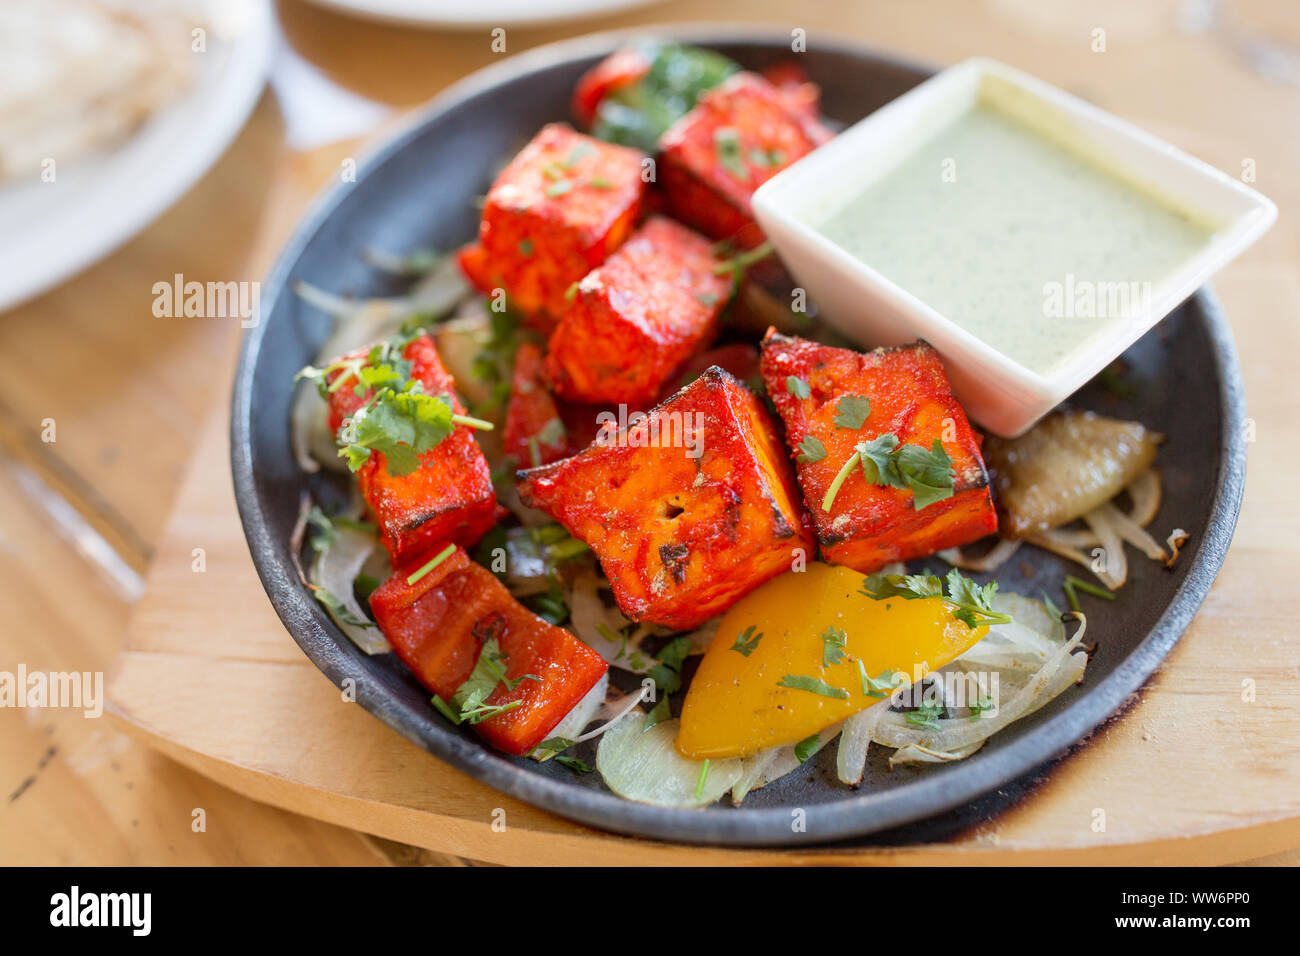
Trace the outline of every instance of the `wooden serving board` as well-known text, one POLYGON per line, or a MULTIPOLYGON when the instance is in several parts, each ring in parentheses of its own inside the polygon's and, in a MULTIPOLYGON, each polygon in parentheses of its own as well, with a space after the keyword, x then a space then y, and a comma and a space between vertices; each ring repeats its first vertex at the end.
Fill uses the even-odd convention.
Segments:
POLYGON ((1241 264, 1225 274, 1218 287, 1238 332, 1253 431, 1244 511, 1226 565, 1204 607, 1165 664, 1123 716, 1107 724, 1011 808, 945 841, 933 844, 741 850, 690 847, 614 836, 567 821, 502 795, 432 757, 350 702, 303 655, 279 622, 255 575, 237 516, 229 475, 226 409, 217 409, 208 424, 153 563, 147 595, 138 606, 109 684, 109 709, 127 729, 167 755, 252 798, 328 822, 474 860, 516 864, 965 863, 1219 863, 1245 860, 1300 848, 1300 695, 1300 594, 1293 581, 1300 551, 1300 495, 1295 490, 1300 438, 1286 356, 1300 355, 1300 324, 1261 320, 1300 311, 1300 268, 1281 264, 1241 264))

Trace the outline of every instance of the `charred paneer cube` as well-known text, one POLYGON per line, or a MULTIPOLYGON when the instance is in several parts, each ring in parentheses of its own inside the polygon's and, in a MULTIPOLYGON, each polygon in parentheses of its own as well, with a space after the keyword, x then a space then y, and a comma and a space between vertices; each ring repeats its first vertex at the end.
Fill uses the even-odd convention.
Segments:
POLYGON ((709 239, 665 217, 652 217, 600 266, 585 276, 577 285, 572 302, 547 345, 546 373, 557 393, 569 399, 588 402, 650 403, 659 393, 664 383, 715 336, 719 317, 731 292, 731 278, 714 270, 726 271, 724 261, 713 253, 709 239))
POLYGON ((926 342, 862 353, 769 332, 762 346, 762 374, 767 389, 785 425, 787 443, 797 457, 797 475, 825 560, 864 572, 979 539, 996 531, 997 524, 979 440, 952 393, 938 354, 926 342))
POLYGON ((548 334, 567 307, 566 293, 572 285, 605 260, 629 236, 641 215, 646 185, 642 168, 643 154, 634 149, 601 142, 559 123, 545 126, 502 171, 487 194, 480 225, 479 250, 461 255, 462 266, 468 263, 476 284, 504 288, 512 306, 523 312, 534 326, 548 334))
POLYGON ((521 500, 550 514, 596 553, 622 612, 632 620, 657 623, 675 629, 689 629, 722 612, 751 589, 786 571, 812 547, 811 533, 776 426, 759 400, 729 374, 714 366, 644 418, 620 430, 610 429, 579 455, 519 473, 521 500))
POLYGON ((659 177, 670 214, 715 239, 729 238, 747 249, 760 245, 764 238, 752 214, 751 198, 755 190, 774 175, 829 139, 831 135, 810 113, 792 106, 789 96, 758 74, 743 72, 734 74, 716 88, 704 94, 694 108, 667 130, 660 142, 659 177))
POLYGON ((541 349, 532 343, 523 343, 516 351, 511 392, 507 408, 504 438, 504 451, 522 466, 537 466, 570 455, 568 434, 556 402, 549 390, 543 374, 543 359, 541 349))
MULTIPOLYGON (((470 426, 458 425, 437 445, 419 456, 419 466, 405 475, 391 474, 383 451, 373 451, 357 473, 358 485, 374 516, 383 542, 395 565, 418 557, 428 550, 449 543, 472 547, 495 522, 496 502, 489 467, 470 426)), ((337 434, 344 422, 369 402, 375 392, 362 384, 359 375, 371 365, 375 353, 370 349, 361 349, 331 364, 338 367, 327 377, 329 427, 337 434)), ((456 395, 453 378, 447 373, 429 336, 422 333, 406 344, 401 354, 409 366, 409 379, 418 382, 425 395, 446 396, 455 414, 465 415, 465 410, 456 395)))
POLYGON ((371 595, 370 605, 378 624, 399 657, 425 687, 438 697, 443 712, 457 721, 468 721, 485 741, 508 754, 524 755, 541 743, 608 670, 600 655, 566 630, 548 623, 517 602, 499 580, 459 548, 426 561, 403 565, 371 595))

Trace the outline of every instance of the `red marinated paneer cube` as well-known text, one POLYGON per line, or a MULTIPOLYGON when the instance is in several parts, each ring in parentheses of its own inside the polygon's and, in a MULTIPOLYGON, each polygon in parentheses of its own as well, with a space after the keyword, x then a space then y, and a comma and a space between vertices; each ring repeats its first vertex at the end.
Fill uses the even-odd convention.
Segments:
POLYGON ((796 558, 807 557, 813 541, 786 455, 773 422, 761 402, 729 374, 715 366, 629 428, 602 434, 596 443, 574 457, 520 473, 519 493, 524 502, 553 516, 597 555, 622 612, 632 620, 652 622, 676 629, 689 629, 726 610, 745 593, 791 568, 796 558))
POLYGON ((719 317, 731 292, 731 277, 713 272, 724 262, 712 252, 710 240, 670 219, 652 216, 604 264, 584 277, 576 288, 574 300, 549 342, 545 371, 557 393, 571 399, 589 402, 649 403, 658 395, 664 383, 715 336, 719 317))
POLYGON ((567 431, 555 400, 549 391, 543 375, 543 357, 539 347, 525 342, 516 352, 511 394, 507 408, 503 448, 521 467, 536 466, 565 457, 570 453, 567 431))
MULTIPOLYGON (((375 450, 357 473, 358 486, 374 515, 383 542, 395 564, 415 559, 429 550, 451 542, 472 547, 495 522, 496 502, 488 465, 471 428, 458 424, 450 436, 419 457, 419 468, 405 475, 390 475, 384 453, 375 450)), ((448 396, 455 414, 466 414, 455 392, 454 381, 442 365, 432 340, 423 333, 404 347, 403 355, 410 363, 410 377, 419 382, 425 394, 448 396)), ((373 391, 356 392, 357 376, 355 364, 329 374, 329 426, 336 434, 342 423, 370 400, 373 391)), ((368 348, 346 355, 361 365, 368 364, 368 348)))
POLYGON ((762 243, 763 236, 752 215, 751 198, 755 190, 774 175, 829 139, 831 135, 808 111, 792 107, 790 97, 757 74, 742 72, 731 76, 719 86, 703 95, 695 107, 666 132, 660 141, 659 176, 670 214, 714 239, 730 238, 748 249, 762 243))
POLYGON ((643 155, 637 150, 601 142, 559 123, 545 126, 503 170, 487 194, 479 233, 480 252, 461 255, 462 266, 469 261, 475 284, 504 287, 512 305, 524 313, 536 327, 549 334, 567 306, 566 294, 572 285, 605 260, 626 239, 641 216, 645 185, 642 168, 643 155))
POLYGON ((762 346, 762 373, 768 391, 785 423, 787 444, 798 453, 797 475, 825 560, 868 573, 892 562, 921 557, 995 533, 997 524, 979 440, 954 396, 937 353, 926 343, 862 353, 769 332, 762 346), (869 483, 861 468, 853 468, 834 495, 829 512, 822 505, 843 465, 854 455, 857 445, 890 433, 903 445, 929 450, 937 439, 951 462, 952 496, 917 508, 912 489, 869 483), (865 408, 858 398, 869 401, 869 414, 858 423, 865 408))
POLYGON ((501 673, 501 680, 488 680, 479 699, 486 718, 474 725, 475 731, 497 749, 522 756, 541 743, 608 670, 600 655, 564 629, 552 625, 518 603, 492 573, 471 560, 459 547, 425 573, 418 562, 402 566, 370 596, 370 606, 378 624, 399 657, 419 681, 459 717, 471 687, 466 686, 490 641, 496 641, 496 654, 481 671, 501 673))

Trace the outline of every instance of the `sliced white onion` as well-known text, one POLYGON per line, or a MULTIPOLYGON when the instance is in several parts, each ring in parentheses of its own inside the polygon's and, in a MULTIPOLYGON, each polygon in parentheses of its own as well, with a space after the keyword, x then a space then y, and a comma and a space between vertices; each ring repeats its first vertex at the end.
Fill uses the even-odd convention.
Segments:
MULTIPOLYGON (((634 711, 649 692, 649 688, 643 685, 639 692, 623 697, 624 705, 611 719, 593 730, 572 739, 574 743, 584 742, 604 734, 634 711)), ((606 707, 610 706, 606 703, 606 707)))
POLYGON ((333 537, 326 544, 313 563, 310 586, 328 592, 342 607, 342 614, 322 602, 341 630, 364 652, 371 655, 386 653, 392 650, 379 628, 371 622, 355 597, 354 584, 356 577, 378 546, 377 538, 352 527, 335 526, 333 537))
POLYGON ((1090 563, 1089 567, 1110 590, 1116 590, 1125 583, 1127 576, 1127 558, 1122 539, 1104 504, 1083 515, 1084 520, 1097 536, 1103 553, 1101 557, 1101 570, 1096 570, 1090 563))
POLYGON ((1137 547, 1150 559, 1164 561, 1167 556, 1160 544, 1140 525, 1119 509, 1112 503, 1108 502, 1098 507, 1096 511, 1104 514, 1121 538, 1137 547))
POLYGON ((862 781, 872 734, 876 724, 889 706, 889 699, 884 700, 848 718, 844 723, 837 753, 837 776, 841 782, 855 787, 862 781))
POLYGON ((1086 653, 1073 654, 1086 631, 1086 618, 1076 613, 1082 623, 1075 635, 1054 651, 1040 669, 1011 695, 1010 699, 999 705, 997 714, 975 720, 960 718, 938 720, 939 729, 922 727, 909 723, 905 713, 890 711, 881 718, 873 735, 873 742, 899 749, 914 745, 941 752, 958 752, 982 742, 1011 723, 1035 711, 1082 677, 1086 663, 1086 653))
MULTIPOLYGON (((1090 555, 1083 552, 1064 535, 1062 529, 1052 529, 1030 535, 1026 535, 1023 540, 1031 544, 1075 562, 1086 568, 1091 568, 1092 559, 1090 555)), ((1094 535, 1093 540, 1093 547, 1097 543, 1094 535)))
POLYGON ((796 752, 797 745, 789 745, 767 749, 741 759, 742 773, 732 789, 732 804, 739 806, 747 794, 777 780, 798 769, 840 734, 844 724, 838 723, 816 733, 816 743, 810 744, 802 761, 796 752))
MULTIPOLYGON (((581 735, 584 729, 593 719, 604 703, 609 684, 607 671, 588 692, 552 730, 548 736, 574 740, 581 735)), ((556 755, 557 751, 551 750, 538 751, 534 749, 532 756, 540 762, 545 762, 556 755)))
POLYGON ((939 552, 938 556, 950 564, 961 569, 979 573, 990 572, 996 570, 1016 553, 1022 543, 1021 539, 1008 539, 1004 538, 982 557, 969 557, 958 547, 947 549, 939 552))
POLYGON ((1190 535, 1182 528, 1176 528, 1171 533, 1166 542, 1171 550, 1171 555, 1165 562, 1166 567, 1172 567, 1178 558, 1181 549, 1189 539, 1190 535))
POLYGON ((607 786, 624 798, 657 806, 679 808, 701 808, 716 802, 736 784, 742 773, 742 762, 738 759, 722 759, 703 762, 688 760, 677 752, 675 744, 679 723, 676 719, 664 721, 644 730, 644 720, 633 714, 619 721, 603 735, 597 751, 596 766, 607 786))
POLYGON ((970 746, 952 751, 938 751, 917 744, 909 745, 898 750, 890 756, 889 761, 891 770, 900 764, 917 763, 945 763, 964 759, 976 752, 983 746, 984 740, 970 746))
POLYGON ((1160 507, 1162 496, 1162 485, 1160 473, 1156 468, 1150 468, 1139 474, 1126 488, 1132 503, 1128 517, 1142 527, 1149 525, 1154 519, 1160 507))

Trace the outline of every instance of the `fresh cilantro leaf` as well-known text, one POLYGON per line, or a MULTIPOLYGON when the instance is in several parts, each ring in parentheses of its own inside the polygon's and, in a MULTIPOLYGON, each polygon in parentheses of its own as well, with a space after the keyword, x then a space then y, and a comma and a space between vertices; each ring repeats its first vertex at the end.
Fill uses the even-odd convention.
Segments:
POLYGON ((642 733, 646 732, 658 723, 670 719, 670 698, 664 693, 659 699, 655 706, 648 712, 643 722, 642 733))
POLYGON ((968 705, 971 712, 969 719, 973 721, 981 719, 987 711, 992 710, 994 705, 991 699, 987 698, 982 698, 972 702, 968 705))
POLYGON ((940 725, 935 721, 945 713, 945 708, 943 704, 937 701, 921 704, 915 710, 907 712, 906 717, 908 723, 936 730, 940 729, 940 725))
POLYGON ((862 594, 877 601, 896 597, 910 599, 942 597, 954 608, 952 616, 972 628, 1007 623, 1012 620, 1009 615, 994 611, 992 605, 998 589, 995 581, 981 587, 963 576, 958 569, 954 568, 948 572, 946 580, 948 591, 944 594, 944 581, 931 574, 892 575, 872 574, 864 579, 862 594))
POLYGON ((858 666, 863 696, 877 698, 884 698, 890 695, 896 685, 896 681, 900 675, 893 671, 887 669, 883 671, 875 678, 870 677, 866 672, 863 662, 859 659, 858 666))
POLYGON ((870 484, 898 487, 903 487, 902 480, 896 471, 893 456, 899 446, 899 439, 891 433, 885 433, 872 440, 858 444, 855 449, 859 455, 864 476, 870 484))
POLYGON ((416 390, 396 392, 387 389, 377 393, 372 403, 362 408, 346 421, 340 431, 340 439, 344 445, 339 454, 346 458, 352 471, 357 471, 373 451, 383 452, 389 473, 397 477, 409 474, 419 467, 418 456, 435 447, 453 432, 453 407, 448 397, 428 395, 416 390))
POLYGON ((812 435, 807 435, 798 446, 799 452, 796 459, 803 463, 811 463, 824 459, 827 454, 824 444, 812 435))
POLYGON ((821 636, 823 643, 823 665, 828 666, 839 663, 846 658, 845 648, 847 643, 847 633, 843 630, 834 626, 828 626, 821 636))
POLYGON ((719 127, 714 134, 715 151, 720 165, 735 178, 743 181, 748 179, 749 171, 742 157, 739 131, 733 127, 719 127))
POLYGON ((796 758, 801 765, 817 752, 820 744, 820 735, 815 733, 796 744, 794 750, 796 758))
POLYGON ((897 469, 907 486, 912 490, 914 498, 913 503, 914 510, 921 510, 929 505, 953 497, 955 473, 952 468, 952 462, 939 439, 935 439, 929 451, 915 445, 903 445, 896 454, 897 469))
POLYGON ((730 649, 747 658, 757 647, 763 636, 762 632, 755 634, 756 629, 755 625, 750 625, 743 632, 739 633, 730 649))
POLYGON ((532 239, 525 238, 518 243, 518 250, 521 256, 527 258, 531 258, 535 248, 532 239))
POLYGON ((548 186, 545 190, 545 196, 552 198, 564 195, 573 188, 573 184, 571 180, 565 179, 561 179, 548 186))
POLYGON ((594 772, 593 768, 585 762, 578 758, 568 755, 559 755, 554 758, 556 762, 578 773, 586 774, 594 772))
POLYGON ((703 762, 697 780, 695 790, 695 795, 696 799, 702 799, 710 770, 711 762, 707 757, 703 762))
POLYGON ((797 376, 792 375, 787 377, 786 384, 787 393, 801 400, 808 399, 811 393, 809 384, 801 378, 797 376))
POLYGON ((819 679, 804 675, 786 675, 778 682, 778 686, 805 691, 834 699, 849 699, 848 691, 830 685, 819 679))
POLYGON ((841 397, 836 404, 837 412, 833 419, 834 424, 840 428, 855 430, 862 428, 870 414, 871 404, 867 397, 854 394, 848 394, 841 397))
POLYGON ((655 683, 661 695, 668 695, 674 693, 681 687, 681 668, 692 647, 692 640, 687 636, 681 636, 669 641, 658 653, 659 662, 646 673, 655 683))

